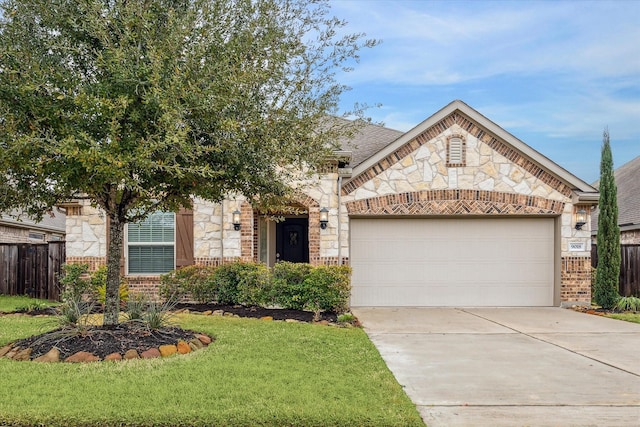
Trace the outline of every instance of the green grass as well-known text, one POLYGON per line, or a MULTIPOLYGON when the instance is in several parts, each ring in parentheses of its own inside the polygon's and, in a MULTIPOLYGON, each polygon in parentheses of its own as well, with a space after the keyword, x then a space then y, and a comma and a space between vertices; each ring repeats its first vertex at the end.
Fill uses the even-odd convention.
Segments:
POLYGON ((0 312, 4 312, 6 313, 13 312, 17 310, 29 307, 46 307, 60 304, 58 302, 32 298, 25 296, 16 296, 0 295, 0 312))
POLYGON ((626 312, 624 313, 614 313, 608 314, 605 316, 612 318, 620 320, 628 321, 629 322, 640 323, 640 313, 626 312))
MULTIPOLYGON (((119 425, 284 426, 419 426, 423 424, 417 411, 387 368, 375 348, 361 329, 218 317, 188 315, 177 318, 181 327, 198 330, 218 338, 206 349, 187 355, 163 359, 85 364, 43 364, 0 359, 0 425, 91 425, 96 426, 119 425)), ((40 332, 50 318, 0 317, 0 344, 40 332)))

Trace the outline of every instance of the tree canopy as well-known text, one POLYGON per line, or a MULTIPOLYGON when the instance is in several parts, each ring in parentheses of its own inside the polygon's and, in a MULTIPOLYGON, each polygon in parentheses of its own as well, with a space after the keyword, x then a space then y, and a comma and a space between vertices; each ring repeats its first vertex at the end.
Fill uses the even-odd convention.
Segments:
POLYGON ((19 208, 36 218, 59 202, 83 196, 104 210, 110 221, 107 306, 114 307, 108 296, 117 297, 116 263, 119 259, 123 224, 140 219, 150 212, 190 206, 193 196, 217 202, 230 192, 242 193, 255 204, 269 205, 287 195, 291 178, 302 170, 314 170, 327 155, 332 144, 349 129, 328 124, 327 118, 336 113, 340 94, 347 88, 336 80, 336 73, 347 69, 362 48, 377 44, 359 34, 344 34, 345 22, 332 16, 327 1, 282 0, 9 0, 1 2, 0 35, 0 175, 0 211, 19 208))

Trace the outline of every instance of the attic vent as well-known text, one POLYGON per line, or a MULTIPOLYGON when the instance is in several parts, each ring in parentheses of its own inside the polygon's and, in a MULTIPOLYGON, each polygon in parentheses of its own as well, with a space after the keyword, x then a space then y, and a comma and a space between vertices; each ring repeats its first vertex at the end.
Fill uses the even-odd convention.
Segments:
POLYGON ((448 138, 447 143, 447 166, 452 167, 456 167, 465 166, 466 162, 466 147, 465 140, 463 136, 454 134, 448 138))

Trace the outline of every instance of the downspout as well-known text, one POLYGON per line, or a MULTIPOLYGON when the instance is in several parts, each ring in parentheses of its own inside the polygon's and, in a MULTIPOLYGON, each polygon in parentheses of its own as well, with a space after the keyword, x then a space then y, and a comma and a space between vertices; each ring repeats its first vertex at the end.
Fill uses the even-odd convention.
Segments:
POLYGON ((221 208, 221 212, 220 217, 221 217, 220 232, 220 239, 221 255, 220 264, 221 266, 224 262, 224 225, 225 227, 224 220, 224 205, 225 199, 223 199, 220 204, 221 208))
MULTIPOLYGON (((352 175, 352 169, 349 167, 338 167, 337 194, 337 200, 338 206, 337 210, 338 222, 337 228, 338 236, 337 243, 338 241, 338 265, 342 265, 343 261, 342 252, 341 225, 342 206, 341 195, 342 181, 343 177, 350 178, 352 175)), ((347 156, 348 160, 346 163, 348 165, 351 161, 351 152, 344 152, 347 156)))
POLYGON ((338 205, 337 210, 338 221, 337 225, 338 241, 338 263, 339 267, 343 263, 342 258, 341 230, 341 197, 342 175, 338 172, 337 191, 337 201, 338 205))

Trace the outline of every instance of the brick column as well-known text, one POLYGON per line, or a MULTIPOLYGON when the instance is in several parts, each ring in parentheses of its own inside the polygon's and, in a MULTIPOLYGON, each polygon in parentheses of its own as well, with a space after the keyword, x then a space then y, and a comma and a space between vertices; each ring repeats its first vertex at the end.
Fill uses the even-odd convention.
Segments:
POLYGON ((585 257, 562 257, 561 266, 561 303, 572 302, 580 304, 591 304, 591 259, 589 255, 585 257))

